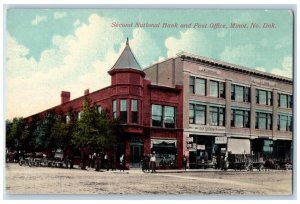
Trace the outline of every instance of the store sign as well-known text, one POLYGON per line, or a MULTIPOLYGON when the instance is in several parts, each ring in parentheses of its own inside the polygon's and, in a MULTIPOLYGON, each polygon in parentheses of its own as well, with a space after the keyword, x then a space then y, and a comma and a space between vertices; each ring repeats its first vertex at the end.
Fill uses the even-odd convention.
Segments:
POLYGON ((192 143, 193 141, 193 137, 188 137, 187 140, 188 143, 192 143))
POLYGON ((225 133, 225 127, 211 126, 206 126, 194 125, 190 124, 189 127, 191 129, 195 131, 207 132, 218 133, 225 133))
POLYGON ((197 150, 205 150, 205 145, 197 145, 197 150))
POLYGON ((215 137, 215 144, 227 144, 227 137, 215 137))
POLYGON ((220 75, 220 71, 218 70, 213 69, 205 67, 199 67, 199 69, 197 69, 201 72, 202 72, 215 75, 220 75))

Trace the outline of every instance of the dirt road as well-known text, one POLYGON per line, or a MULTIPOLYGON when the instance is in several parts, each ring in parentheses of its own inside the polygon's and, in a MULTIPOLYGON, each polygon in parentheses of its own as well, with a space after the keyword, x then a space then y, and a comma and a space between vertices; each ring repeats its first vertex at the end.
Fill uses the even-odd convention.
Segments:
POLYGON ((99 194, 113 194, 117 195, 121 194, 140 195, 162 194, 181 195, 193 194, 194 195, 291 195, 292 191, 292 171, 246 172, 236 172, 232 171, 226 172, 194 172, 172 173, 144 173, 140 170, 132 170, 123 172, 115 171, 109 171, 97 172, 91 169, 85 171, 77 169, 65 169, 57 168, 20 166, 17 164, 6 164, 6 193, 9 194, 99 194))

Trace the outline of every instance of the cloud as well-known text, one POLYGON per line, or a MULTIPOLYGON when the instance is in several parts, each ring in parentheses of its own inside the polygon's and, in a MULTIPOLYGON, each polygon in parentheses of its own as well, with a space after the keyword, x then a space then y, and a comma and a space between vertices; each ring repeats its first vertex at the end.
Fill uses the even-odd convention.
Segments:
POLYGON ((53 17, 55 20, 63 18, 67 16, 67 13, 65 12, 54 12, 53 17))
POLYGON ((180 31, 180 35, 179 38, 174 37, 170 37, 165 40, 165 45, 167 49, 167 56, 169 57, 173 57, 177 54, 182 51, 193 53, 196 53, 200 55, 208 56, 210 51, 207 40, 203 33, 195 31, 196 30, 188 30, 184 32, 180 31))
POLYGON ((253 62, 256 62, 261 60, 261 57, 257 51, 255 46, 251 44, 244 44, 246 45, 242 45, 235 47, 226 46, 219 56, 220 58, 220 60, 231 63, 239 65, 243 65, 245 66, 253 64, 253 62))
POLYGON ((256 67, 255 69, 259 71, 266 72, 266 69, 263 67, 256 67))
POLYGON ((35 19, 32 20, 31 23, 34 27, 35 26, 44 21, 47 21, 47 16, 36 16, 35 19))
MULTIPOLYGON (((82 96, 85 89, 89 88, 91 92, 95 91, 110 85, 110 77, 107 72, 114 64, 125 47, 125 43, 126 39, 121 30, 110 26, 115 19, 106 18, 93 14, 89 16, 87 23, 82 23, 75 28, 74 32, 66 36, 54 35, 51 46, 42 52, 38 61, 30 56, 30 50, 23 45, 18 43, 16 39, 7 32, 7 36, 6 80, 6 117, 11 118, 17 116, 28 116, 41 111, 60 104, 60 91, 71 91, 71 99, 82 96)), ((137 29, 133 31, 133 39, 130 40, 130 45, 137 58, 141 65, 148 64, 155 58, 160 51, 154 40, 143 30, 137 29)))
POLYGON ((284 76, 286 77, 293 78, 293 61, 291 56, 287 56, 283 58, 282 63, 280 68, 276 68, 271 71, 271 73, 278 75, 284 76))
POLYGON ((140 64, 143 68, 153 63, 153 62, 158 60, 158 56, 162 55, 161 54, 161 50, 154 39, 150 36, 149 32, 147 32, 143 29, 138 28, 133 30, 133 39, 130 43, 130 47, 134 50, 134 53, 140 64))
POLYGON ((75 22, 74 20, 73 26, 76 27, 80 25, 81 23, 79 19, 78 18, 75 22))

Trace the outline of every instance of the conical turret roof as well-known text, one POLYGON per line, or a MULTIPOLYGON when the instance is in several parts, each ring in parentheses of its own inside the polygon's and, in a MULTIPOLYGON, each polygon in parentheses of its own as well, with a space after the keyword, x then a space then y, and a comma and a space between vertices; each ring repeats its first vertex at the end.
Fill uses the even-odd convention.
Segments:
POLYGON ((138 62, 137 61, 129 45, 128 39, 127 37, 126 46, 125 48, 118 59, 114 65, 110 70, 111 71, 119 69, 126 69, 131 68, 129 69, 134 69, 142 71, 142 69, 138 62))

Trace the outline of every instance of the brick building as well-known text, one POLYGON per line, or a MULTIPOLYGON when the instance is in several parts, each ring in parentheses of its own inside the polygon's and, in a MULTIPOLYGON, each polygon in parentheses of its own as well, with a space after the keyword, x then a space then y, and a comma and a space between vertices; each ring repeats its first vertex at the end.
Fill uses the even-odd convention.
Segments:
POLYGON ((190 167, 195 168, 199 167, 199 159, 208 163, 218 154, 228 151, 234 154, 253 153, 260 153, 262 156, 288 160, 292 160, 292 108, 293 104, 292 89, 292 80, 288 78, 267 73, 195 55, 183 52, 176 57, 168 59, 162 62, 152 65, 144 70, 147 76, 154 83, 163 86, 174 87, 179 85, 183 86, 183 151, 185 155, 189 156, 190 167))
MULTIPOLYGON (((56 113, 63 113, 66 117, 70 108, 77 114, 80 120, 80 113, 83 108, 83 102, 86 97, 90 99, 92 103, 96 103, 99 112, 104 109, 108 109, 114 118, 119 118, 124 130, 124 135, 120 135, 118 139, 117 150, 117 158, 124 153, 127 166, 132 167, 139 166, 143 155, 155 152, 158 163, 164 157, 169 160, 182 161, 183 151, 183 145, 182 141, 183 135, 183 123, 182 119, 183 107, 183 85, 176 85, 170 87, 154 84, 145 77, 145 73, 140 66, 130 48, 127 40, 126 46, 122 53, 114 65, 108 72, 111 76, 111 85, 107 87, 91 93, 86 89, 83 96, 70 101, 71 92, 61 91, 61 104, 37 114, 44 116, 48 111, 52 111, 56 113)), ((182 164, 178 162, 178 167, 181 168, 182 164)))

